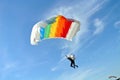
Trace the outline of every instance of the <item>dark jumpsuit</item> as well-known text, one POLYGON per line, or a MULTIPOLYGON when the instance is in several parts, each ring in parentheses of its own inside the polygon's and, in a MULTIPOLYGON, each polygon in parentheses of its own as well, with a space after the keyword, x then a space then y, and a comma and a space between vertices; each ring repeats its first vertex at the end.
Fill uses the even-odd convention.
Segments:
POLYGON ((70 66, 74 68, 79 66, 74 64, 76 63, 75 62, 72 58, 68 57, 66 58, 71 61, 71 62, 70 66))

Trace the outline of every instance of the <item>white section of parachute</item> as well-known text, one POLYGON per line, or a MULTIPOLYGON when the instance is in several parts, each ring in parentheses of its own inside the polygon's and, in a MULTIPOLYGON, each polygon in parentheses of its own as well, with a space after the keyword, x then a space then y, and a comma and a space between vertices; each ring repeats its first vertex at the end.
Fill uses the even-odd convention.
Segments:
POLYGON ((80 23, 77 21, 76 21, 72 22, 72 23, 66 37, 66 39, 72 41, 72 39, 80 29, 80 23))
POLYGON ((43 22, 39 22, 35 24, 32 29, 30 41, 31 43, 31 45, 37 45, 40 40, 40 27, 44 27, 47 26, 47 23, 43 22))

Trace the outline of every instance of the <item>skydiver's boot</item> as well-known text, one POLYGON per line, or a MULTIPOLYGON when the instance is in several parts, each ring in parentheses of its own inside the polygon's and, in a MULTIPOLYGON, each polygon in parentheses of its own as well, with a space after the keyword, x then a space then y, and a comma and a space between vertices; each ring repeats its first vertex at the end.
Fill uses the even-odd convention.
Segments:
POLYGON ((73 68, 75 68, 75 65, 73 65, 73 68))
POLYGON ((78 65, 74 65, 77 67, 78 69, 78 65))
POLYGON ((74 68, 75 68, 75 65, 72 63, 69 65, 74 68))

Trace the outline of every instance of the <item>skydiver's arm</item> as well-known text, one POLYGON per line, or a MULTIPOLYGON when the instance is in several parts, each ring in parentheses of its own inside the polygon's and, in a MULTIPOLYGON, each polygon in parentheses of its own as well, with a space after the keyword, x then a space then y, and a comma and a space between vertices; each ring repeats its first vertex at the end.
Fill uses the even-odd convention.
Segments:
POLYGON ((66 54, 65 56, 68 58, 68 56, 66 54))

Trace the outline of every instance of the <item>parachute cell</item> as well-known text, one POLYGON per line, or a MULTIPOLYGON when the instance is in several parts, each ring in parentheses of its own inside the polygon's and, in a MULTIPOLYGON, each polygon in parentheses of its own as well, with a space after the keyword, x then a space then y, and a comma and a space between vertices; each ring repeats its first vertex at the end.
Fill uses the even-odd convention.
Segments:
POLYGON ((38 42, 44 39, 51 38, 64 38, 68 40, 72 40, 72 39, 76 34, 79 30, 80 29, 80 25, 79 21, 78 21, 71 19, 66 18, 63 16, 59 15, 56 17, 54 17, 42 22, 38 22, 38 23, 34 25, 31 33, 31 40, 30 40, 32 45, 34 45, 38 44, 38 42))

